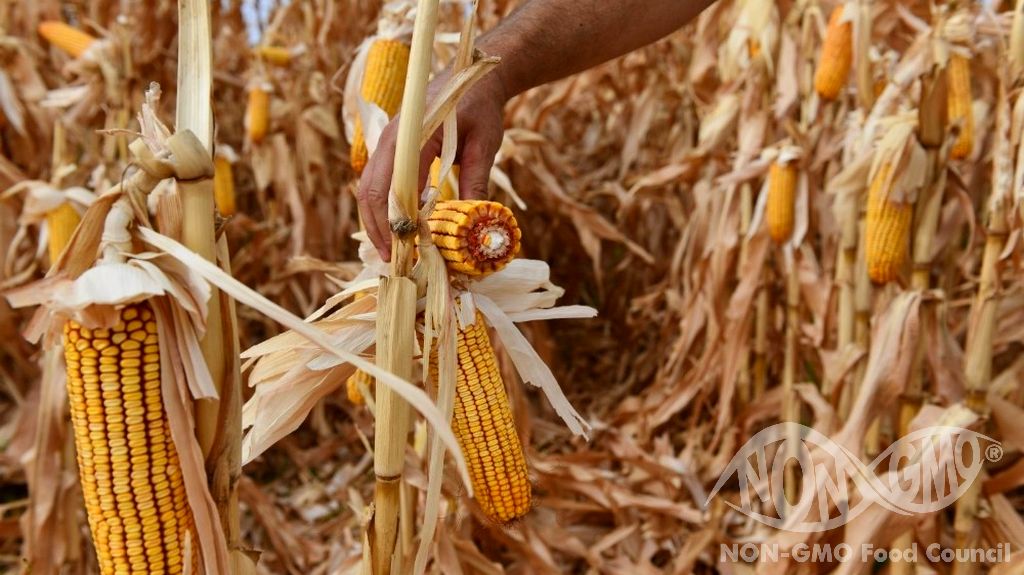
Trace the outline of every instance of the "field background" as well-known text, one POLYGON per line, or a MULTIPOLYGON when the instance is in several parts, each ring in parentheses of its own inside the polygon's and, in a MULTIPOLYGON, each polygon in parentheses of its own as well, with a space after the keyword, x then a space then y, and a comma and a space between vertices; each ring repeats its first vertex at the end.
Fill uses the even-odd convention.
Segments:
MULTIPOLYGON (((753 566, 719 565, 718 543, 787 540, 728 509, 724 494, 706 506, 707 494, 740 444, 795 406, 797 419, 865 453, 867 460, 898 436, 900 407, 926 400, 919 425, 945 419, 965 398, 964 358, 991 208, 994 157, 1008 158, 1011 178, 1020 176, 1021 86, 1000 47, 1009 38, 1010 2, 962 3, 971 23, 975 145, 970 158, 950 162, 926 292, 911 290, 909 262, 899 282, 873 289, 858 314, 858 341, 840 346, 841 217, 834 178, 860 157, 854 148, 868 110, 855 80, 835 103, 811 94, 811 78, 833 1, 720 1, 693 24, 656 44, 577 76, 532 91, 513 100, 507 110, 505 140, 497 164, 527 209, 516 208, 527 257, 549 261, 566 303, 595 306, 598 319, 526 324, 524 331, 552 368, 575 407, 595 426, 590 442, 573 439, 538 392, 520 385, 507 361, 501 362, 534 480, 536 509, 511 528, 489 525, 461 500, 455 480, 448 485, 449 511, 438 536, 435 573, 753 573, 753 566), (801 175, 807 193, 798 205, 798 238, 788 248, 772 243, 763 225, 747 230, 770 163, 761 153, 786 143, 802 146, 801 175), (769 14, 752 51, 748 26, 758 5, 769 14), (920 371, 924 396, 905 393, 911 371, 920 371), (871 335, 899 346, 870 347, 871 335), (911 367, 919 340, 928 353, 911 367)), ((367 0, 310 0, 268 8, 267 22, 254 25, 235 0, 216 7, 215 26, 217 144, 235 149, 238 213, 223 223, 237 278, 297 314, 308 315, 338 289, 329 278, 349 279, 358 272, 353 174, 340 121, 344 79, 357 46, 374 31, 380 3, 367 0), (273 86, 271 134, 260 145, 247 142, 243 122, 248 83, 260 72, 273 86), (266 29, 265 42, 306 49, 288 68, 259 68, 249 50, 256 29, 266 29)), ((160 115, 172 124, 176 51, 175 2, 9 0, 0 4, 0 103, 3 109, 0 196, 0 288, 11 288, 41 277, 48 267, 38 222, 19 219, 27 198, 17 184, 52 177, 52 138, 57 121, 67 130, 66 183, 99 191, 118 181, 127 166, 122 130, 134 131, 144 88, 155 80, 164 88, 160 115), (42 41, 34 30, 45 18, 69 20, 117 46, 105 64, 74 62, 42 41)), ((348 572, 359 561, 363 508, 372 498, 372 417, 337 392, 319 405, 303 427, 243 470, 243 539, 260 553, 260 572, 312 575, 348 572)), ((71 560, 64 573, 96 573, 73 467, 30 486, 22 463, 32 452, 39 399, 40 353, 18 335, 32 313, 0 302, 0 573, 24 569, 22 528, 30 506, 55 506, 51 548, 71 560)), ((1006 242, 998 260, 999 304, 992 342, 990 406, 978 410, 987 418, 962 421, 1003 441, 1008 455, 990 470, 980 522, 984 542, 1024 546, 1019 464, 1024 291, 1021 277, 1019 216, 1012 201, 1006 242)), ((935 21, 927 1, 872 1, 870 88, 878 117, 915 112, 921 99, 920 73, 901 86, 895 76, 935 21)), ((890 544, 907 527, 923 542, 954 543, 953 509, 911 521, 880 514, 814 538, 890 544)), ((239 307, 243 349, 279 332, 280 327, 251 309, 239 307)), ((518 2, 480 0, 477 19, 483 31, 492 28, 518 2)), ((442 28, 454 33, 461 6, 444 4, 442 28)), ((861 209, 868 181, 862 176, 852 193, 861 209)), ((438 65, 448 62, 454 47, 438 45, 438 65)), ((494 198, 513 206, 513 196, 495 185, 494 198)), ((792 572, 784 565, 762 566, 759 572, 792 572)), ((409 477, 415 486, 426 484, 422 472, 409 477)), ((801 566, 814 573, 839 566, 801 566)), ((867 573, 869 564, 841 567, 867 573)))

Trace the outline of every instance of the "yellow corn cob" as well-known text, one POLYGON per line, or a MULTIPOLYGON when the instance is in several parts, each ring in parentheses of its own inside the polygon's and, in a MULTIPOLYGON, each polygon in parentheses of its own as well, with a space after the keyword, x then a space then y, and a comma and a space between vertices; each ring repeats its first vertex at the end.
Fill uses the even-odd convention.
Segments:
POLYGON ((843 14, 843 5, 839 5, 832 12, 823 42, 819 63, 815 75, 815 88, 820 97, 827 100, 834 100, 845 85, 852 63, 852 24, 848 21, 841 21, 843 14))
POLYGON ((948 120, 950 124, 959 124, 960 130, 958 137, 951 150, 951 157, 958 159, 966 158, 971 154, 973 147, 974 134, 973 101, 971 87, 970 60, 962 55, 953 54, 949 61, 947 70, 948 92, 948 120))
POLYGON ((254 54, 259 58, 268 63, 276 66, 285 67, 291 63, 293 54, 290 48, 278 46, 261 45, 253 49, 254 54))
POLYGON ((897 278, 907 259, 909 251, 909 238, 913 215, 913 206, 909 203, 897 203, 888 198, 885 185, 892 168, 891 163, 885 163, 878 171, 870 187, 867 204, 866 227, 866 260, 869 276, 872 281, 879 284, 889 283, 897 278))
POLYGON ((530 510, 532 494, 526 462, 513 418, 510 405, 482 315, 478 312, 474 324, 458 333, 458 375, 452 427, 466 460, 476 499, 487 517, 500 524, 506 524, 525 515, 530 510))
POLYGON ((65 203, 47 214, 48 235, 48 247, 51 266, 55 263, 69 242, 81 219, 78 211, 68 203, 65 203))
POLYGON ((252 87, 249 92, 248 101, 245 118, 245 123, 249 140, 254 143, 258 143, 262 141, 268 132, 269 126, 269 121, 270 95, 265 86, 259 85, 252 87))
POLYGON ((766 220, 770 236, 777 243, 783 243, 788 241, 793 232, 797 178, 797 167, 791 163, 783 164, 776 162, 770 167, 767 203, 766 208, 766 220))
POLYGON ((366 402, 359 384, 362 383, 367 389, 372 392, 374 388, 375 380, 372 376, 361 370, 357 370, 346 381, 347 394, 349 401, 356 405, 362 405, 366 402))
POLYGON ((497 202, 472 200, 455 200, 438 203, 428 222, 435 244, 446 261, 450 271, 463 273, 472 276, 480 276, 500 270, 518 254, 520 247, 521 231, 511 210, 497 202))
POLYGON ((186 536, 195 544, 192 513, 186 498, 182 475, 162 402, 160 356, 156 322, 152 311, 146 302, 122 307, 117 325, 110 329, 88 329, 71 320, 64 325, 64 340, 68 391, 85 506, 102 574, 141 573, 182 573, 186 536))
MULTIPOLYGON (((378 39, 372 43, 367 54, 365 71, 361 86, 361 96, 365 101, 376 105, 387 114, 389 118, 396 114, 400 106, 403 95, 411 47, 398 40, 386 39, 378 39)), ((368 155, 361 120, 357 114, 350 154, 351 166, 360 175, 368 160, 368 155)))
POLYGON ((39 24, 38 33, 48 42, 74 58, 79 58, 97 39, 89 34, 60 21, 44 21, 39 24))
POLYGON ((451 177, 458 178, 459 170, 458 164, 453 166, 448 177, 444 182, 440 182, 440 174, 441 162, 440 158, 435 158, 430 169, 431 186, 436 188, 440 186, 439 201, 448 201, 458 199, 456 190, 450 179, 451 177))
POLYGON ((235 189, 231 162, 226 158, 220 155, 216 155, 214 161, 214 191, 215 203, 218 210, 225 217, 233 215, 236 209, 235 189))

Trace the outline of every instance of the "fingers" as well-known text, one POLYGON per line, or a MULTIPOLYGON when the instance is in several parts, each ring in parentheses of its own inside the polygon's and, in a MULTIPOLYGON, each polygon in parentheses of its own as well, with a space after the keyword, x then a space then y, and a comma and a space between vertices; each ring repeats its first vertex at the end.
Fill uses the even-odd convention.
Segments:
POLYGON ((419 183, 419 190, 424 190, 430 177, 430 168, 435 158, 440 155, 443 138, 440 128, 424 146, 421 152, 418 181, 419 183))
POLYGON ((391 253, 391 237, 388 219, 388 198, 391 182, 395 148, 395 122, 391 123, 382 133, 376 149, 361 177, 357 194, 359 211, 368 236, 384 261, 390 261, 391 253))
POLYGON ((464 141, 460 161, 459 188, 461 199, 486 199, 488 194, 488 184, 491 170, 498 147, 490 138, 478 138, 468 138, 464 141))

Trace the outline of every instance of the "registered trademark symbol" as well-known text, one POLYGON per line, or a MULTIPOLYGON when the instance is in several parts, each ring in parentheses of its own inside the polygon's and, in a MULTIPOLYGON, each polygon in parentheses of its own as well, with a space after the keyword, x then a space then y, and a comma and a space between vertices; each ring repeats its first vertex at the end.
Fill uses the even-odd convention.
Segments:
POLYGON ((998 444, 990 444, 986 449, 985 453, 986 457, 989 462, 997 462, 1002 458, 1003 454, 1003 448, 998 444))

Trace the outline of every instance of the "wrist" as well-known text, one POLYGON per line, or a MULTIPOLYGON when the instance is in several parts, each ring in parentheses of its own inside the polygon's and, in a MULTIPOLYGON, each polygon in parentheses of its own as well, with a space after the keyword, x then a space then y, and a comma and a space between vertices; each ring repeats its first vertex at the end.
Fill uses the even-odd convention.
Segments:
POLYGON ((509 45, 507 39, 485 35, 475 46, 487 56, 496 56, 501 59, 494 70, 487 74, 482 81, 490 85, 493 91, 493 95, 500 98, 502 106, 512 98, 525 90, 519 81, 514 58, 515 51, 513 46, 509 45))

